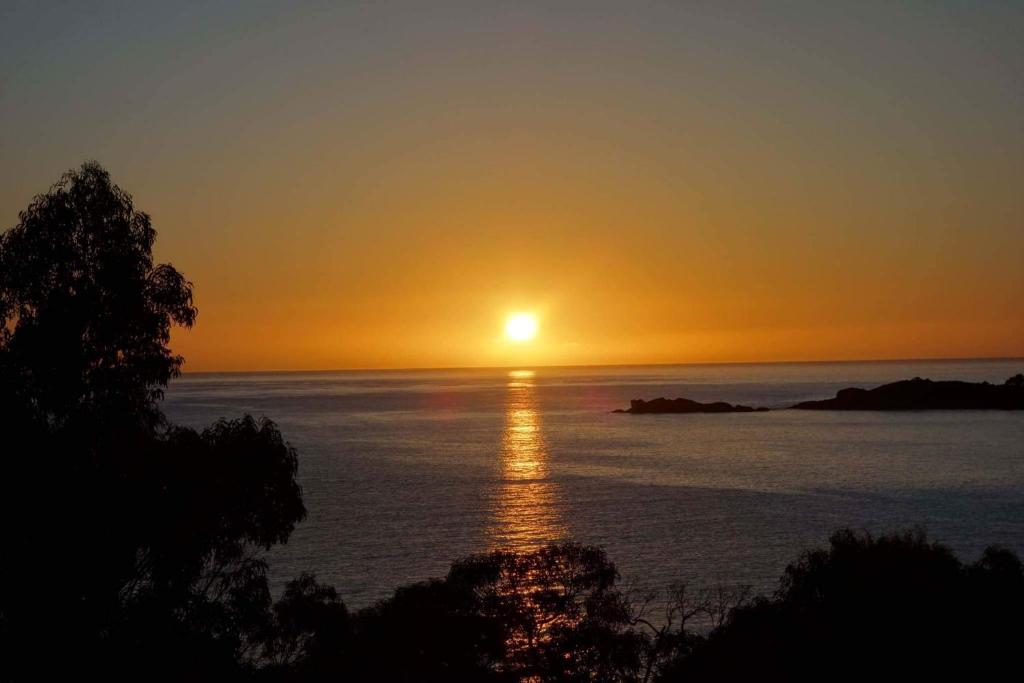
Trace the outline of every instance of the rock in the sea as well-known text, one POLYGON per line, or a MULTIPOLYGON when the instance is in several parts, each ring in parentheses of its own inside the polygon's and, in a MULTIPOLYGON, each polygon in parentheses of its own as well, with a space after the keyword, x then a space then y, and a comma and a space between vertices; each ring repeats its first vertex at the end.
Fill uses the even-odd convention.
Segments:
POLYGON ((811 410, 864 410, 887 411, 912 410, 1024 410, 1024 384, 1015 377, 1000 385, 954 381, 934 381, 918 378, 890 383, 869 390, 854 388, 841 389, 834 398, 823 400, 802 402, 792 407, 796 409, 811 410))
POLYGON ((742 405, 734 405, 724 402, 702 403, 684 398, 669 399, 663 398, 658 398, 648 401, 640 399, 630 400, 630 409, 624 410, 620 409, 612 412, 638 414, 675 413, 703 413, 766 412, 767 408, 754 408, 742 405))

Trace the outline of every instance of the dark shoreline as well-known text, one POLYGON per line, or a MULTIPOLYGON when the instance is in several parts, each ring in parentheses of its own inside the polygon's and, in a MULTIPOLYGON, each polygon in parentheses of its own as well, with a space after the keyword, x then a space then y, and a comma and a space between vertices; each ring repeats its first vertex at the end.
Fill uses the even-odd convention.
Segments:
POLYGON ((702 403, 684 398, 668 399, 661 397, 648 401, 640 399, 631 400, 631 407, 625 410, 621 409, 612 411, 618 413, 645 414, 669 414, 704 413, 734 413, 767 412, 768 408, 761 407, 755 408, 743 405, 736 405, 724 402, 702 403))
MULTIPOLYGON (((789 407, 796 410, 891 411, 926 410, 1024 410, 1024 375, 1018 374, 999 385, 987 382, 975 383, 960 381, 934 381, 918 377, 886 384, 871 389, 847 388, 838 391, 834 398, 802 402, 789 407)), ((619 409, 612 412, 636 414, 730 413, 767 412, 769 408, 755 408, 723 402, 703 403, 684 398, 669 399, 658 398, 648 401, 633 399, 629 409, 619 409)))

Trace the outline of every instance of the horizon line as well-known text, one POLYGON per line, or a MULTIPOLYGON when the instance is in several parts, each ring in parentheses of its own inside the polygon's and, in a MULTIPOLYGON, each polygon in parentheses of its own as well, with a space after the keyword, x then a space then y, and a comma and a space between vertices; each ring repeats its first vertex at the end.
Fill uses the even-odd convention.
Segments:
POLYGON ((973 356, 971 357, 925 357, 903 358, 792 360, 750 361, 704 361, 636 363, 544 364, 439 366, 393 367, 364 367, 305 369, 263 369, 182 371, 180 376, 188 375, 241 374, 287 374, 310 373, 446 371, 469 370, 493 370, 598 368, 665 367, 689 366, 730 365, 792 365, 879 363, 978 361, 1024 361, 1024 356, 973 356))

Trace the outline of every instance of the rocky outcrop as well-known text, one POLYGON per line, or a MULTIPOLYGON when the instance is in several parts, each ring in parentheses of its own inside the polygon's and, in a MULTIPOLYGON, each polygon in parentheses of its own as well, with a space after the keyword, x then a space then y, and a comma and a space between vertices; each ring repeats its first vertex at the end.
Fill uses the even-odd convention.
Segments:
POLYGON ((934 381, 918 378, 886 384, 873 389, 849 388, 840 390, 834 398, 824 400, 801 402, 792 408, 804 410, 862 410, 885 411, 916 410, 1024 410, 1024 384, 1019 375, 1000 385, 954 381, 934 381))
POLYGON ((658 398, 648 401, 638 399, 630 401, 630 408, 625 410, 620 409, 612 412, 637 414, 682 413, 729 413, 766 412, 768 408, 754 408, 742 405, 734 405, 724 402, 702 403, 684 398, 669 399, 663 398, 658 398))

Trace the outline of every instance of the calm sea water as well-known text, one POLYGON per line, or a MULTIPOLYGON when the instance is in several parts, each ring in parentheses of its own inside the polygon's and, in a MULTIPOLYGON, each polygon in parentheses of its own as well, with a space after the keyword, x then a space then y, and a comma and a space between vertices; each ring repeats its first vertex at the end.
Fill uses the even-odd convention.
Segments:
POLYGON ((188 375, 172 383, 164 408, 174 422, 200 427, 216 419, 249 413, 274 419, 300 455, 299 475, 309 515, 288 543, 269 555, 275 587, 306 569, 337 587, 350 607, 366 606, 404 583, 443 575, 452 559, 498 547, 528 548, 566 538, 604 546, 628 583, 653 590, 676 581, 746 583, 762 591, 773 589, 783 567, 803 549, 824 543, 830 531, 844 525, 880 532, 917 525, 971 559, 991 542, 1024 552, 1024 413, 988 411, 886 413, 794 411, 715 415, 627 415, 610 413, 634 398, 685 397, 781 408, 803 400, 829 397, 845 386, 871 386, 912 376, 999 382, 1024 369, 1024 360, 680 366, 188 375))

